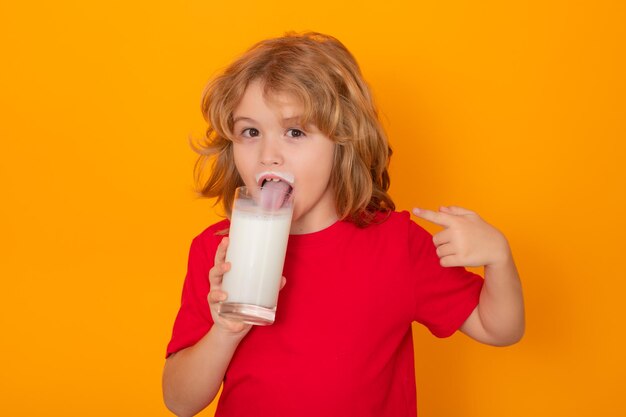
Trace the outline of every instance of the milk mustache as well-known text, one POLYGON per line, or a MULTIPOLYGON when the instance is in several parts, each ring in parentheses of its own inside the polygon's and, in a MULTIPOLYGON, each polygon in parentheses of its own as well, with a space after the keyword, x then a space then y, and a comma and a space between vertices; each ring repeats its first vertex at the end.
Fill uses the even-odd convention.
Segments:
POLYGON ((220 307, 220 314, 228 318, 237 319, 253 324, 273 324, 292 218, 292 200, 281 197, 280 203, 272 206, 262 205, 252 199, 239 198, 235 202, 232 213, 226 261, 231 263, 231 268, 223 277, 222 288, 227 294, 227 300, 220 307))

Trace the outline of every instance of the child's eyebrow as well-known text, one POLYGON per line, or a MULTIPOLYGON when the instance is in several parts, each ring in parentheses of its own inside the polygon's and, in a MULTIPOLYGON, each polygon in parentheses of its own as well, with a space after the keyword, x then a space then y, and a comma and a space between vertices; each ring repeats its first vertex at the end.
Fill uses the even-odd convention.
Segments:
POLYGON ((291 117, 283 118, 283 124, 287 125, 292 124, 301 124, 303 120, 303 118, 301 115, 297 115, 291 117))
POLYGON ((239 116, 241 117, 236 117, 233 119, 233 123, 236 123, 240 121, 255 122, 255 120, 251 118, 247 117, 239 116))
MULTIPOLYGON (((301 115, 297 115, 295 116, 287 117, 282 119, 282 123, 285 125, 294 124, 300 124, 302 121, 302 117, 301 115)), ((239 122, 249 122, 256 123, 256 120, 250 117, 242 116, 238 116, 233 118, 233 124, 235 124, 239 122)))

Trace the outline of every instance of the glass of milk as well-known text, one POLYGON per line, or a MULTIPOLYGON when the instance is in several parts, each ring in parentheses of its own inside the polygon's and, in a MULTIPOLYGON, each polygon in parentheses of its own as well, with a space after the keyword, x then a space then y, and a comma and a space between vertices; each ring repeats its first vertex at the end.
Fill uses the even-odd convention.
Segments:
POLYGON ((293 198, 290 187, 274 186, 270 184, 262 188, 240 187, 236 190, 230 225, 229 238, 226 261, 231 263, 231 268, 223 277, 222 288, 227 294, 227 300, 219 305, 219 314, 224 317, 256 325, 269 325, 274 322, 279 289, 281 285, 283 267, 291 224, 293 209, 293 198))

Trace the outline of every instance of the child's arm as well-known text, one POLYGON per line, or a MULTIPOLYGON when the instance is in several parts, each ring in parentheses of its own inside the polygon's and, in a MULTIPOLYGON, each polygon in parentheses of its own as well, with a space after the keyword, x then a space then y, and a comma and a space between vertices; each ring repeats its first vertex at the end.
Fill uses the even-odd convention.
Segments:
POLYGON ((525 326, 523 296, 519 277, 508 242, 502 233, 484 221, 474 212, 458 207, 441 207, 439 212, 421 209, 414 209, 414 215, 446 228, 433 236, 433 241, 436 246, 441 265, 445 267, 459 266, 466 267, 485 266, 485 282, 481 291, 479 304, 462 326, 460 330, 474 339, 487 344, 501 346, 513 344, 519 341, 523 335, 525 326))
POLYGON ((239 343, 252 327, 244 323, 227 320, 218 315, 217 310, 218 303, 226 298, 226 294, 221 290, 222 275, 230 269, 230 264, 225 262, 225 255, 228 242, 228 238, 224 238, 218 247, 215 257, 215 266, 210 270, 209 275, 211 290, 208 296, 208 300, 214 324, 206 335, 194 345, 171 355, 166 362, 163 374, 163 395, 167 407, 178 416, 193 416, 210 404, 216 395, 223 380, 226 370, 239 343))

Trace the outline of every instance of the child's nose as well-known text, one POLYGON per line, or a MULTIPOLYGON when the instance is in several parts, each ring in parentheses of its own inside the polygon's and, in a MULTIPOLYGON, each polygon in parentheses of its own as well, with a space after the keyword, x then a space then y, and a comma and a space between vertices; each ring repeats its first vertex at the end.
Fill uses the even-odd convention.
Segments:
POLYGON ((282 164, 283 160, 282 155, 280 151, 280 146, 277 140, 273 138, 266 138, 266 140, 263 140, 261 145, 260 160, 261 164, 265 166, 278 165, 282 164))

